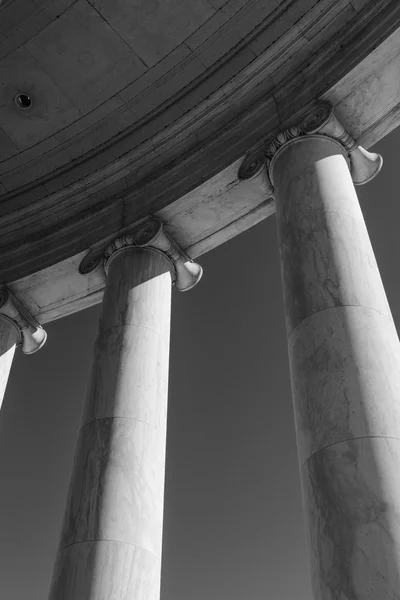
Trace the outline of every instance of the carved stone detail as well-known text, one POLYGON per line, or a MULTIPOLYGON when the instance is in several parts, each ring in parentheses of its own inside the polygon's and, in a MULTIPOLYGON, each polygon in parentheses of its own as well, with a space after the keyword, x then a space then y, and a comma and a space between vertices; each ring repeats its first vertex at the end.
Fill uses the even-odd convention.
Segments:
POLYGON ((271 162, 281 148, 295 139, 307 135, 322 135, 330 137, 340 143, 348 154, 351 173, 354 184, 361 185, 369 181, 378 174, 382 166, 382 157, 375 153, 371 153, 360 146, 356 142, 334 115, 333 105, 328 101, 321 101, 305 117, 299 125, 293 126, 277 134, 273 139, 268 141, 261 149, 248 155, 240 166, 238 173, 239 180, 244 180, 260 178, 260 184, 268 196, 272 197, 275 193, 271 173, 271 162))
POLYGON ((36 320, 6 286, 2 285, 0 288, 0 317, 12 322, 19 332, 19 345, 21 345, 23 353, 28 354, 32 354, 41 348, 46 341, 48 335, 36 320))
POLYGON ((80 274, 88 274, 103 263, 106 276, 111 259, 120 252, 133 247, 148 247, 163 253, 170 260, 171 268, 172 282, 179 291, 187 291, 196 285, 202 276, 202 267, 198 264, 193 262, 165 230, 161 221, 152 217, 129 232, 115 239, 104 248, 91 251, 84 258, 79 268, 80 274))

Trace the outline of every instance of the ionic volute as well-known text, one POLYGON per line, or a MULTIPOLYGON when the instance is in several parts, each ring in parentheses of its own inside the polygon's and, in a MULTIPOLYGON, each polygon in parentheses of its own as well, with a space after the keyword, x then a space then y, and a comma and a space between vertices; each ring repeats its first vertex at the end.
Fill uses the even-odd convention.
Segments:
POLYGON ((239 180, 259 179, 261 187, 265 192, 267 197, 273 197, 274 189, 270 166, 277 152, 284 146, 296 138, 308 135, 321 135, 330 137, 340 143, 348 154, 351 175, 355 185, 362 185, 368 182, 378 174, 382 166, 383 160, 379 154, 369 152, 359 145, 346 130, 334 114, 333 105, 328 101, 321 101, 306 116, 300 124, 289 128, 276 135, 274 139, 267 142, 259 149, 246 157, 239 169, 238 176, 239 180))
POLYGON ((0 286, 0 318, 4 318, 12 322, 19 332, 19 343, 24 354, 32 354, 40 349, 45 344, 47 337, 47 333, 30 313, 5 285, 0 286))

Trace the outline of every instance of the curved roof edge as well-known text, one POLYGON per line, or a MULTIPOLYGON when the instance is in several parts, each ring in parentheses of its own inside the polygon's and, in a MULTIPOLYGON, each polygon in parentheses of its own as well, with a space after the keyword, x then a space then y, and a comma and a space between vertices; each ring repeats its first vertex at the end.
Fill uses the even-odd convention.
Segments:
POLYGON ((300 57, 301 64, 289 60, 277 73, 275 81, 268 78, 271 56, 271 48, 245 68, 226 85, 224 93, 216 94, 132 151, 73 183, 35 200, 35 189, 41 190, 44 182, 37 182, 37 186, 6 198, 0 206, 1 248, 0 261, 1 279, 6 282, 15 281, 69 259, 119 232, 149 214, 165 212, 182 198, 194 193, 201 197, 201 185, 227 169, 248 151, 294 122, 320 97, 332 99, 353 137, 361 137, 364 145, 369 146, 397 125, 399 109, 395 98, 382 98, 381 107, 367 123, 356 119, 361 105, 349 106, 350 100, 367 80, 388 64, 399 51, 400 6, 397 1, 376 2, 370 2, 345 26, 329 27, 330 35, 321 37, 317 46, 313 45, 311 57, 305 54, 300 57))

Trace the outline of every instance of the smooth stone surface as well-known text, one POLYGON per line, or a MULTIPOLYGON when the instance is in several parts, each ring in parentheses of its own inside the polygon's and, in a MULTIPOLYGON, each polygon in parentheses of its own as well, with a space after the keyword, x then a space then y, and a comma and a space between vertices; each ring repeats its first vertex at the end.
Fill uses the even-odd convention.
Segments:
POLYGON ((318 212, 335 210, 358 219, 363 222, 363 217, 354 186, 349 171, 346 151, 338 142, 322 135, 309 135, 294 139, 281 150, 273 165, 273 180, 278 187, 276 191, 278 196, 285 200, 281 203, 279 213, 281 226, 285 226, 290 222, 302 220, 306 215, 318 212), (301 152, 301 162, 297 159, 301 152))
POLYGON ((16 344, 19 339, 18 329, 8 320, 0 316, 0 409, 3 401, 10 372, 13 360, 16 344))
POLYGON ((354 439, 330 446, 312 456, 301 471, 304 500, 308 515, 307 532, 314 600, 398 600, 400 596, 400 512, 399 508, 400 486, 400 439, 372 437, 354 439))
POLYGON ((311 214, 305 218, 300 230, 295 222, 284 228, 281 240, 281 251, 284 264, 285 294, 287 304, 288 328, 289 333, 304 319, 318 311, 337 306, 352 305, 370 307, 391 318, 390 310, 386 297, 382 292, 381 280, 367 232, 364 223, 343 213, 330 211, 311 214), (351 248, 346 240, 352 240, 351 248), (321 285, 316 286, 316 280, 320 281, 321 285))
POLYGON ((162 530, 166 439, 171 282, 170 263, 164 255, 151 249, 135 248, 121 251, 111 259, 93 365, 78 443, 58 555, 50 595, 50 600, 119 600, 131 599, 158 600, 161 568, 162 530))
POLYGON ((400 345, 343 150, 331 138, 312 135, 301 138, 283 148, 273 165, 287 330, 299 460, 301 472, 314 600, 367 600, 400 599, 400 345))
POLYGON ((165 353, 165 345, 169 343, 164 337, 145 327, 131 325, 124 327, 118 326, 102 332, 97 339, 92 374, 88 390, 84 416, 85 423, 98 419, 112 417, 124 417, 144 422, 155 428, 165 427, 166 417, 165 406, 161 406, 157 399, 167 393, 168 374, 163 367, 162 359, 165 353), (139 346, 141 351, 137 351, 139 346))
MULTIPOLYGON (((192 259, 209 251, 276 212, 273 198, 266 198, 261 186, 261 177, 239 182, 237 175, 238 169, 242 160, 240 158, 227 168, 154 215, 167 224, 167 230, 192 259)), ((80 263, 86 254, 87 250, 73 257, 14 282, 11 287, 14 292, 42 324, 67 315, 101 302, 105 285, 104 271, 100 267, 84 277, 78 271, 80 263)), ((124 212, 121 200, 120 214, 121 220, 124 212)), ((118 212, 115 206, 114 213, 118 212)))
POLYGON ((104 308, 100 320, 100 331, 104 331, 112 327, 135 325, 150 329, 162 335, 169 335, 170 304, 171 292, 170 263, 164 256, 154 250, 142 248, 128 248, 111 260, 106 289, 103 304, 104 308), (147 256, 152 256, 152 260, 146 260, 147 256))
POLYGON ((139 547, 113 541, 91 541, 67 547, 60 552, 57 559, 56 579, 53 583, 57 595, 51 595, 51 600, 147 600, 158 596, 160 584, 159 558, 139 547))
MULTIPOLYGON (((0 131, 1 163, 1 243, 0 266, 3 281, 10 283, 73 257, 79 251, 102 242, 146 216, 165 209, 204 182, 207 189, 210 180, 249 151, 296 121, 320 95, 340 86, 340 93, 331 96, 352 131, 353 104, 348 110, 346 99, 367 79, 382 101, 372 103, 366 134, 370 145, 400 121, 396 83, 378 89, 389 56, 395 56, 399 45, 396 37, 382 50, 380 46, 400 25, 400 6, 393 0, 229 0, 217 11, 207 1, 172 0, 169 4, 103 0, 96 1, 44 0, 32 11, 18 10, 27 0, 2 4, 0 28, 4 34, 0 49, 1 65, 6 74, 0 120, 8 135, 0 131), (12 99, 21 81, 35 100, 28 114, 18 110, 12 99), (346 77, 362 61, 362 78, 346 77), (35 56, 34 65, 27 50, 35 56)), ((195 251, 203 251, 235 234, 234 220, 224 208, 232 223, 222 235, 198 245, 195 251)), ((201 199, 196 210, 208 219, 213 212, 201 199)), ((368 104, 369 86, 358 97, 357 107, 368 104)), ((238 198, 247 192, 234 194, 238 210, 245 208, 238 198)), ((68 310, 68 298, 63 295, 63 311, 68 310)), ((255 208, 249 205, 242 219, 255 208)), ((219 9, 220 0, 211 4, 219 9)), ((85 303, 77 302, 74 311, 85 303)))
POLYGON ((366 436, 379 436, 400 437, 400 346, 395 326, 392 320, 369 308, 353 306, 345 306, 319 312, 301 322, 289 338, 289 353, 300 466, 314 453, 326 446, 345 440, 366 436))
POLYGON ((279 184, 277 188, 279 207, 277 214, 280 242, 283 284, 288 335, 305 318, 320 310, 335 306, 350 305, 359 305, 371 307, 391 318, 390 309, 383 288, 379 272, 353 184, 344 156, 344 149, 327 138, 314 137, 302 138, 287 147, 277 161, 274 173, 279 184), (302 161, 296 160, 296 155, 302 152, 302 161))
POLYGON ((162 517, 163 513, 164 473, 166 431, 164 426, 161 430, 135 419, 122 418, 106 419, 102 418, 84 427, 80 435, 77 454, 78 458, 73 471, 73 475, 61 543, 63 548, 72 544, 92 540, 115 540, 137 545, 161 558, 162 517))

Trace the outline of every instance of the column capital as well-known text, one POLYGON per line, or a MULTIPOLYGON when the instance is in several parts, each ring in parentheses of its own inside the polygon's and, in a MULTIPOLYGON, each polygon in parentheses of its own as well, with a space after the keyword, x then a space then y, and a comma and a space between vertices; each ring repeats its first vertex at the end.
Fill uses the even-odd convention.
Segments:
POLYGON ((341 144, 348 156, 351 175, 355 185, 361 185, 367 183, 377 175, 382 167, 383 159, 379 154, 369 152, 357 144, 353 137, 348 133, 334 114, 333 105, 328 101, 321 101, 310 111, 300 123, 278 133, 272 140, 268 139, 261 147, 247 155, 239 168, 238 175, 239 180, 245 180, 259 178, 260 184, 268 196, 274 197, 274 190, 272 168, 274 162, 281 149, 295 140, 305 136, 314 135, 327 136, 341 144))
POLYGON ((18 332, 18 345, 21 345, 24 354, 32 354, 40 349, 45 344, 47 337, 47 333, 23 305, 5 285, 0 285, 0 318, 11 322, 18 332))
POLYGON ((161 221, 153 217, 115 239, 105 247, 89 251, 80 264, 79 272, 84 275, 93 271, 102 264, 106 275, 111 261, 120 252, 137 248, 146 248, 162 253, 170 261, 172 281, 178 291, 187 291, 194 287, 200 279, 203 271, 200 265, 192 261, 185 252, 165 230, 161 221))

